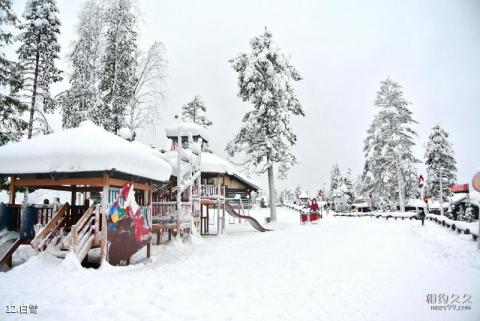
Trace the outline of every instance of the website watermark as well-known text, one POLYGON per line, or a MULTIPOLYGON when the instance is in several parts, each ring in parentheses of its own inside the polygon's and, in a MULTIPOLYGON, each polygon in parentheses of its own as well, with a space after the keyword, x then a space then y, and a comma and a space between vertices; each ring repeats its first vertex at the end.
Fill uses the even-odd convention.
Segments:
POLYGON ((430 310, 437 311, 466 311, 471 310, 473 301, 472 300, 472 295, 466 293, 462 294, 432 293, 426 294, 426 303, 430 306, 430 310))

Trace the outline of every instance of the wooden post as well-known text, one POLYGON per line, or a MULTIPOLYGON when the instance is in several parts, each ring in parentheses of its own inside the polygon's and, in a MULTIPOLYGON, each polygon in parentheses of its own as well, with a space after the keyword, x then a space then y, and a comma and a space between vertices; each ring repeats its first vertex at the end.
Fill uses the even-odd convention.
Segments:
MULTIPOLYGON (((102 222, 101 235, 101 262, 103 262, 104 258, 108 263, 108 253, 107 244, 108 240, 107 229, 107 221, 105 213, 101 213, 102 222)), ((96 210, 99 211, 100 209, 99 205, 98 204, 96 210)))
POLYGON ((75 224, 71 228, 71 234, 72 234, 71 238, 72 252, 76 255, 78 239, 78 232, 75 224))
POLYGON ((102 200, 101 204, 102 226, 102 242, 101 257, 104 258, 108 263, 108 251, 107 247, 108 241, 107 219, 106 219, 108 203, 109 199, 109 176, 105 171, 103 174, 103 181, 102 200))
POLYGON ((9 204, 15 204, 16 193, 15 190, 16 189, 15 186, 16 177, 17 176, 13 175, 11 176, 10 177, 9 194, 9 204))
POLYGON ((71 203, 70 203, 73 208, 76 204, 76 187, 75 185, 71 185, 72 190, 71 193, 71 203))

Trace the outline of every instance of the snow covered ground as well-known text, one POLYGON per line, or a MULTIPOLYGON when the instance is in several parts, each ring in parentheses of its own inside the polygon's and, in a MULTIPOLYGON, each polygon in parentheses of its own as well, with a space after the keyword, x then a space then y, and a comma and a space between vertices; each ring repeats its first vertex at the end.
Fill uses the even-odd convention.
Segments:
MULTIPOLYGON (((303 320, 423 320, 477 320, 480 315, 480 252, 470 236, 457 234, 428 220, 423 228, 417 220, 397 221, 364 217, 354 218, 329 216, 317 225, 299 225, 298 214, 290 209, 278 208, 279 223, 272 225, 274 232, 262 233, 256 232, 247 224, 227 224, 226 235, 185 243, 172 242, 168 245, 155 246, 151 260, 141 260, 145 253, 137 257, 137 264, 125 267, 106 266, 98 270, 82 268, 72 257, 61 261, 46 254, 33 257, 6 273, 0 273, 0 299, 3 310, 5 305, 38 304, 38 315, 7 314, 0 310, 0 319, 43 320, 303 320), (428 294, 471 295, 471 311, 433 311, 427 301, 428 294)), ((268 213, 266 208, 253 211, 260 218, 268 213)))

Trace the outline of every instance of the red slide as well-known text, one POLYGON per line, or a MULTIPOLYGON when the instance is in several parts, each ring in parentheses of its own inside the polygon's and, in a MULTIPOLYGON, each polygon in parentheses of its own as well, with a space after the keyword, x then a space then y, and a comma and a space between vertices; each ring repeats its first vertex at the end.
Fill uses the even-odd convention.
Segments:
POLYGON ((262 226, 256 219, 250 216, 242 215, 236 212, 234 208, 229 204, 225 202, 225 208, 227 213, 233 217, 246 220, 257 230, 261 232, 272 231, 269 229, 267 229, 262 226))

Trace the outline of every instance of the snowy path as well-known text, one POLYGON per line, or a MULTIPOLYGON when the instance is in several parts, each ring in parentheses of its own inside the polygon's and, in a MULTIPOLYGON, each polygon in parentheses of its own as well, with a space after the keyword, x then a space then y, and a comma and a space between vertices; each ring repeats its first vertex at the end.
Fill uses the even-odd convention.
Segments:
POLYGON ((100 270, 82 269, 72 260, 61 261, 47 256, 36 257, 6 273, 0 273, 0 299, 3 310, 5 304, 38 304, 38 315, 0 314, 0 319, 71 320, 326 320, 477 320, 480 313, 480 252, 470 237, 453 233, 430 222, 423 228, 415 221, 388 221, 371 218, 327 218, 318 225, 299 226, 297 215, 288 210, 279 209, 279 221, 275 232, 257 233, 247 224, 227 225, 229 234, 200 242, 155 247, 152 261, 126 267, 107 267, 100 270), (472 310, 451 312, 430 310, 425 297, 430 293, 472 295, 472 310))

